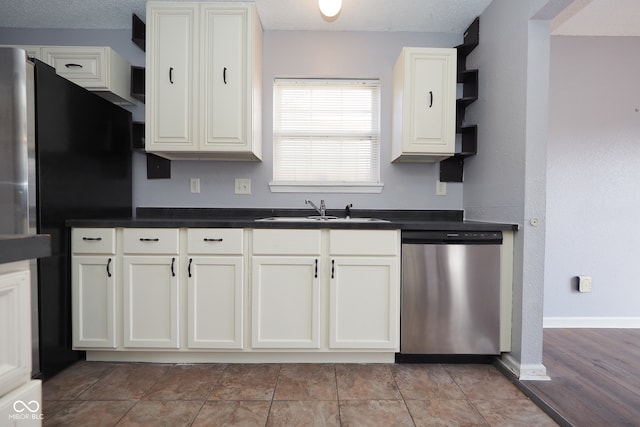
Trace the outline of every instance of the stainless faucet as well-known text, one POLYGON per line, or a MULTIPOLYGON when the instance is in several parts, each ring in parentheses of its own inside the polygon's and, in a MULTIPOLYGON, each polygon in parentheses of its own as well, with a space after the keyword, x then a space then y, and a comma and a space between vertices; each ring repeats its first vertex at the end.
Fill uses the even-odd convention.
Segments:
POLYGON ((305 199, 305 204, 308 204, 312 206, 320 215, 323 219, 326 215, 326 210, 325 201, 323 200, 320 201, 320 207, 318 208, 311 200, 307 199, 305 199))

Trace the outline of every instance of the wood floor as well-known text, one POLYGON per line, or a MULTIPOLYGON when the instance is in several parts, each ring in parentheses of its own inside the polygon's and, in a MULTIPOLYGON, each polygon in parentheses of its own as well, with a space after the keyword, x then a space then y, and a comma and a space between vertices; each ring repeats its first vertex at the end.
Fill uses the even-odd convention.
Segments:
POLYGON ((582 427, 640 426, 640 329, 544 329, 543 362, 552 381, 522 381, 522 386, 535 396, 534 400, 539 399, 567 421, 560 424, 582 427))

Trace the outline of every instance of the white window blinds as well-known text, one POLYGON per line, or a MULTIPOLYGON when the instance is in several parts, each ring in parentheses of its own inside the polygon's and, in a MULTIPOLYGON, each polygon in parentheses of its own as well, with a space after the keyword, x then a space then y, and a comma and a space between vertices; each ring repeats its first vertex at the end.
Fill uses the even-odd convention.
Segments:
POLYGON ((379 184, 379 132, 380 101, 378 80, 314 79, 276 79, 274 85, 274 183, 286 185, 318 185, 341 186, 379 184))

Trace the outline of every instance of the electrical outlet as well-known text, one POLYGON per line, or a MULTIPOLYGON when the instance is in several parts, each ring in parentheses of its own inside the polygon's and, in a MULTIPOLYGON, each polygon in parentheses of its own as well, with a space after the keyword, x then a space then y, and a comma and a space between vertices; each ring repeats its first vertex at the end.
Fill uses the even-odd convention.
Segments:
POLYGON ((436 195, 439 196, 445 196, 447 191, 446 184, 446 182, 442 182, 438 180, 436 186, 436 195))
POLYGON ((251 194, 251 179, 244 179, 236 178, 235 181, 235 194, 240 194, 247 195, 251 194))
POLYGON ((190 189, 191 193, 200 193, 200 179, 198 178, 191 178, 190 181, 190 189))
POLYGON ((579 276, 577 277, 578 281, 578 291, 581 292, 591 292, 592 290, 592 277, 588 276, 579 276))

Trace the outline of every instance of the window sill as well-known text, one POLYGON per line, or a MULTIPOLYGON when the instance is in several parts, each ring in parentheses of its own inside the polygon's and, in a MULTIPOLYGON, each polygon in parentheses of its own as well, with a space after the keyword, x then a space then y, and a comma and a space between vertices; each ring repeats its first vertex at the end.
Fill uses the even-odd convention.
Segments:
POLYGON ((278 193, 381 193, 385 184, 382 183, 374 184, 318 184, 306 183, 302 184, 294 183, 281 183, 272 182, 269 184, 271 192, 278 193))

